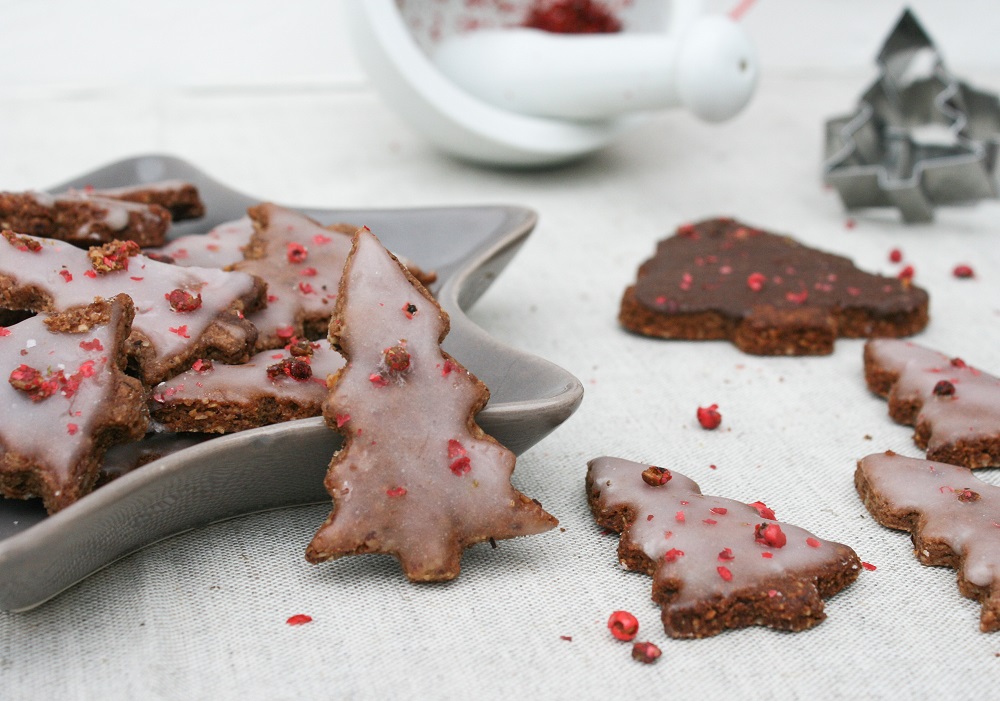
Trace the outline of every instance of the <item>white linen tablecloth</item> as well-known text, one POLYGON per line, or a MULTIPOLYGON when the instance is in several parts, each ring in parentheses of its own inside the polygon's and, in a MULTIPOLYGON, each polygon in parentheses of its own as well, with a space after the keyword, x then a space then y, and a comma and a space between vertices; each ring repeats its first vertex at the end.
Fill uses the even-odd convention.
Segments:
MULTIPOLYGON (((856 459, 887 448, 918 457, 909 428, 896 425, 864 384, 860 340, 840 340, 830 357, 772 358, 746 356, 727 343, 668 342, 629 335, 616 322, 619 297, 659 240, 683 222, 727 214, 850 258, 870 272, 897 273, 888 251, 898 247, 931 297, 931 323, 916 341, 1000 374, 1000 201, 939 210, 933 224, 903 225, 894 211, 846 213, 820 179, 823 121, 851 109, 875 70, 766 70, 748 111, 724 126, 706 126, 679 112, 665 113, 592 158, 560 168, 526 172, 486 169, 457 162, 436 151, 386 108, 364 81, 316 89, 207 91, 175 89, 0 95, 0 189, 42 188, 120 157, 153 152, 177 154, 237 189, 286 204, 358 208, 515 203, 536 209, 540 223, 519 254, 469 315, 497 339, 560 364, 584 382, 586 397, 574 417, 519 459, 514 484, 561 520, 560 530, 468 551, 460 578, 448 584, 410 585, 390 557, 350 558, 312 567, 302 553, 330 506, 314 505, 239 518, 171 538, 115 563, 33 611, 0 614, 0 699, 13 699, 582 698, 991 698, 1000 679, 1000 636, 978 632, 979 605, 958 595, 954 570, 920 566, 905 534, 877 526, 856 496, 852 480, 856 459), (668 639, 650 597, 651 578, 618 568, 615 536, 603 535, 588 513, 583 484, 588 459, 607 454, 661 465, 691 476, 705 493, 769 504, 781 519, 850 545, 876 568, 827 603, 828 620, 798 635, 751 627, 692 642, 668 639), (615 609, 631 610, 641 622, 640 636, 663 648, 658 664, 641 666, 605 627, 615 609), (697 426, 695 409, 717 402, 724 424, 711 433, 697 426), (956 279, 951 269, 961 262, 974 266, 975 279, 956 279), (307 626, 285 624, 296 613, 313 617, 307 626)), ((975 67, 948 66, 979 87, 1000 90, 1000 64, 995 46, 985 46, 975 67)), ((999 485, 996 469, 976 474, 999 485)))

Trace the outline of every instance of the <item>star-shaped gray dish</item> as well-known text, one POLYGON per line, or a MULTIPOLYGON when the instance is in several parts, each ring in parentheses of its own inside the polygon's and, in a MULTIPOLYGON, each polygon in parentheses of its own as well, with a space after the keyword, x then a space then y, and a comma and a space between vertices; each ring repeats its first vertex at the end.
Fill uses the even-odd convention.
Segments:
POLYGON ((996 95, 972 88, 949 72, 936 48, 912 12, 906 10, 890 34, 877 58, 881 74, 862 96, 854 114, 832 118, 826 123, 824 180, 836 189, 847 209, 887 206, 897 207, 906 222, 931 221, 935 206, 963 204, 1000 196, 997 172, 997 154, 1000 143, 1000 104, 996 95))

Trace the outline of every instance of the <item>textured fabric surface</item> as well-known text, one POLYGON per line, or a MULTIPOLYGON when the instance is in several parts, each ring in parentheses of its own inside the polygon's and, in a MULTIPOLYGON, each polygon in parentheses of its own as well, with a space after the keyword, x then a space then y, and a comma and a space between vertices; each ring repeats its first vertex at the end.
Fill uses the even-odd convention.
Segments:
MULTIPOLYGON (((302 553, 330 506, 314 505, 239 518, 171 538, 115 563, 32 612, 0 613, 0 699, 566 698, 988 698, 1000 676, 1000 638, 978 632, 978 604, 959 595, 953 570, 918 565, 906 535, 875 525, 853 490, 855 460, 885 448, 919 457, 908 427, 896 425, 863 383, 861 341, 839 340, 833 355, 813 358, 762 358, 743 355, 728 343, 666 342, 626 334, 615 323, 619 297, 657 241, 685 221, 726 214, 853 258, 863 268, 895 275, 888 251, 898 247, 931 297, 931 324, 916 341, 1000 374, 1000 202, 939 211, 934 224, 905 227, 893 212, 843 213, 835 194, 820 186, 822 121, 851 107, 871 75, 834 76, 765 76, 750 109, 732 123, 711 128, 678 113, 661 115, 605 152, 573 166, 536 172, 491 171, 457 163, 435 152, 368 92, 212 99, 182 93, 137 103, 107 95, 91 101, 0 101, 0 133, 7 133, 0 183, 5 190, 43 186, 120 156, 153 151, 176 152, 238 189, 289 204, 366 207, 513 202, 536 208, 541 221, 524 248, 470 313, 475 322, 504 342, 554 361, 578 376, 587 390, 582 406, 569 421, 519 459, 513 482, 561 520, 561 528, 540 536, 474 547, 465 555, 461 577, 448 584, 410 585, 390 557, 369 556, 310 566, 302 553), (605 454, 666 466, 694 478, 706 493, 769 504, 782 519, 851 546, 876 568, 827 603, 827 621, 796 635, 754 627, 692 642, 667 639, 650 596, 650 578, 618 568, 615 536, 604 535, 589 516, 583 488, 587 460, 605 454), (614 609, 629 610, 640 619, 640 638, 660 645, 664 656, 653 666, 639 665, 604 626, 614 609), (724 422, 712 433, 697 426, 695 409, 717 402, 724 422), (977 277, 959 281, 950 272, 957 263, 971 263, 977 277), (313 617, 305 626, 285 624, 296 613, 313 617), (39 146, 42 129, 55 135, 39 146)), ((1000 71, 967 77, 984 86, 1000 87, 1000 71)), ((977 474, 999 484, 995 469, 977 474)))

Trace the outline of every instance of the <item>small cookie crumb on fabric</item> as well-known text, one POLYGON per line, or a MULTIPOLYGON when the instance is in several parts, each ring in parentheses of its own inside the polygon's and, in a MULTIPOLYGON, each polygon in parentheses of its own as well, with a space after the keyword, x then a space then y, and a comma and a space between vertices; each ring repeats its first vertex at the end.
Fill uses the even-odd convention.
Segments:
POLYGON ((980 630, 986 632, 1000 631, 1000 492, 1000 488, 981 481, 966 467, 902 456, 891 451, 867 456, 859 461, 855 474, 855 487, 866 508, 879 523, 886 527, 910 532, 915 555, 922 564, 951 567, 957 570, 959 591, 965 596, 981 603, 980 630))
POLYGON ((141 439, 149 425, 145 392, 140 382, 124 373, 126 358, 124 349, 133 315, 133 303, 127 295, 121 295, 109 300, 99 299, 87 306, 52 315, 40 315, 3 329, 0 339, 0 406, 5 407, 0 428, 0 493, 11 498, 41 497, 48 513, 59 511, 89 493, 96 483, 104 452, 114 444, 141 439))
POLYGON ((917 446, 927 451, 926 459, 974 468, 1000 466, 1000 379, 966 364, 961 358, 951 357, 912 342, 893 339, 875 339, 866 343, 864 351, 865 382, 872 392, 887 399, 890 417, 898 423, 915 427, 914 440, 917 446))
POLYGON ((410 581, 444 581, 458 576, 463 550, 477 543, 544 532, 559 524, 539 504, 513 488, 510 482, 516 456, 480 429, 473 419, 490 396, 484 384, 439 347, 449 328, 448 318, 431 296, 379 242, 369 230, 358 231, 340 285, 336 311, 330 325, 330 340, 342 351, 348 363, 335 379, 323 411, 327 424, 344 436, 344 447, 333 457, 325 482, 335 508, 307 548, 306 557, 311 563, 364 552, 394 554, 410 581))
POLYGON ((628 331, 655 337, 692 340, 729 340, 743 352, 759 355, 818 355, 832 353, 836 337, 907 336, 921 331, 928 323, 928 294, 908 281, 871 274, 857 269, 849 259, 805 246, 788 237, 766 232, 731 219, 719 218, 680 227, 676 234, 659 242, 654 256, 639 267, 636 283, 625 290, 618 319, 628 331))
POLYGON ((704 638, 728 629, 761 625, 783 630, 800 632, 825 620, 824 601, 856 580, 862 564, 853 550, 846 545, 821 539, 798 527, 775 521, 773 512, 760 502, 749 505, 729 499, 703 495, 695 482, 674 471, 607 456, 590 460, 586 480, 587 497, 594 518, 599 526, 621 533, 618 554, 622 566, 653 576, 652 598, 661 608, 665 632, 673 638, 704 638))
POLYGON ((208 357, 232 363, 245 362, 251 355, 258 332, 242 315, 264 304, 265 286, 260 279, 245 273, 170 265, 143 256, 133 242, 114 241, 85 251, 64 242, 3 231, 0 240, 0 307, 50 312, 87 304, 97 297, 108 297, 124 292, 134 300, 136 311, 127 353, 136 361, 142 381, 151 386, 189 367, 198 358, 208 357))

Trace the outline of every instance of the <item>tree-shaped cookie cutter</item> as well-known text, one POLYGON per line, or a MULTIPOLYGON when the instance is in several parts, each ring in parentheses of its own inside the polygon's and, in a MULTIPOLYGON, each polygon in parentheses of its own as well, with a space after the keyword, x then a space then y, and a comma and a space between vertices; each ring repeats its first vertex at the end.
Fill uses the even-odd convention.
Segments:
POLYGON ((1000 145, 1000 104, 996 95, 973 88, 948 71, 937 49, 912 12, 906 9, 877 56, 880 74, 862 96, 854 114, 832 118, 826 123, 824 181, 836 189, 847 209, 890 206, 898 208, 905 222, 925 222, 933 219, 934 206, 972 203, 981 199, 1000 197, 1000 183, 997 176, 997 156, 1000 145))

